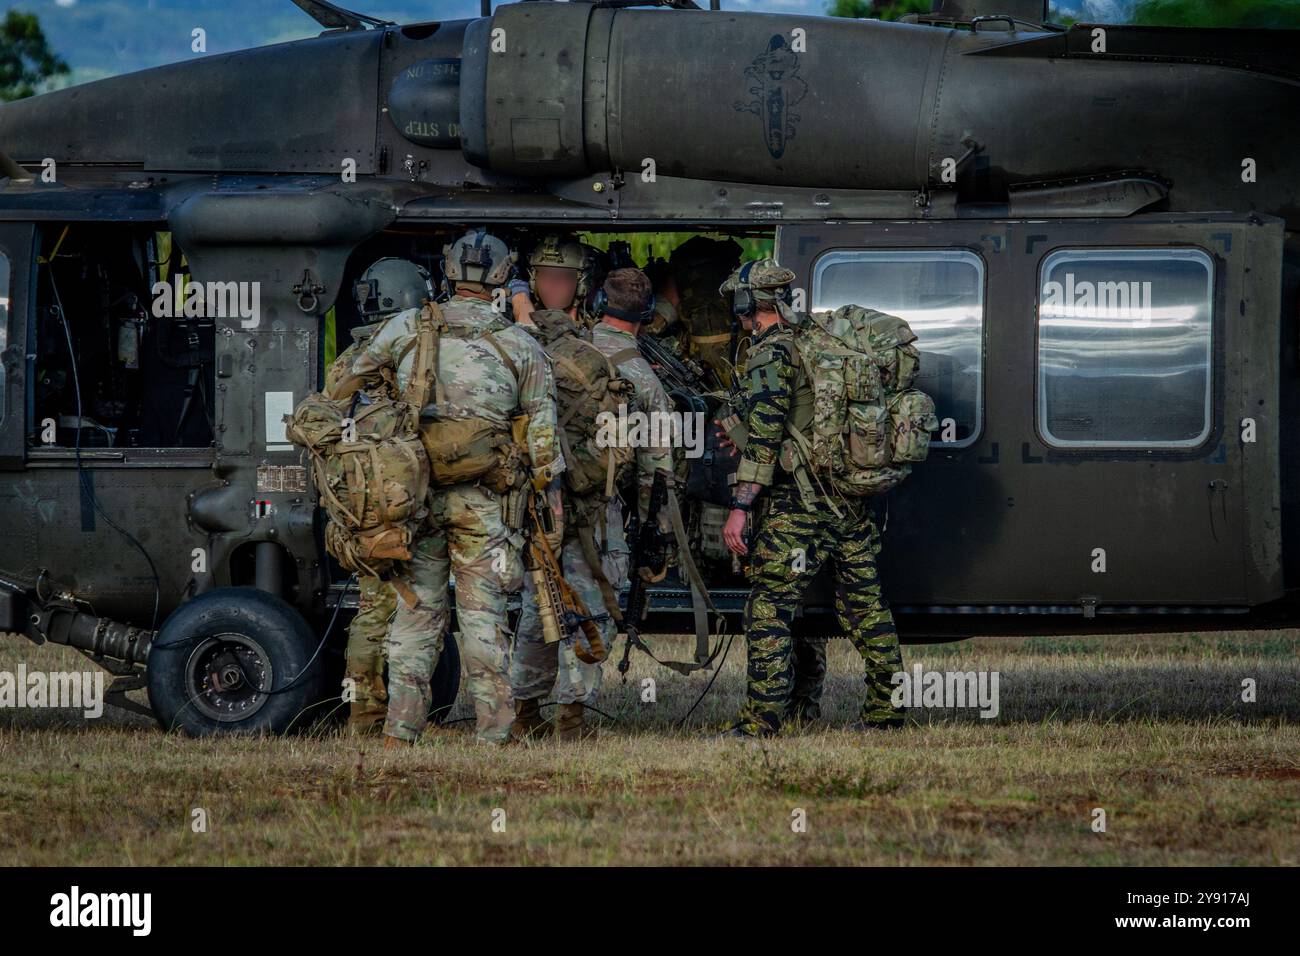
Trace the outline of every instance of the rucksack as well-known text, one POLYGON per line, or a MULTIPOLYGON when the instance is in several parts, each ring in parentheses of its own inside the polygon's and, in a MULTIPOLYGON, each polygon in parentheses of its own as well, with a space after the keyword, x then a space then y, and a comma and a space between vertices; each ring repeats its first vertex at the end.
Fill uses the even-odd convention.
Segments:
POLYGON ((932 431, 939 427, 932 398, 913 386, 919 369, 919 353, 914 343, 916 336, 902 318, 850 304, 829 312, 810 313, 796 328, 794 342, 806 387, 798 391, 781 454, 782 465, 792 472, 802 462, 814 478, 846 498, 880 494, 896 487, 910 472, 912 464, 926 460, 932 431))
POLYGON ((384 367, 362 375, 353 374, 352 367, 355 360, 385 323, 379 322, 356 327, 351 330, 353 342, 327 367, 321 392, 328 398, 350 397, 359 388, 372 397, 397 398, 394 373, 390 367, 384 367))
POLYGON ((614 487, 622 481, 635 455, 635 450, 620 443, 608 443, 597 440, 606 414, 617 417, 620 406, 632 402, 633 383, 620 377, 608 358, 587 338, 565 312, 558 310, 538 310, 531 315, 536 328, 532 329, 550 360, 556 386, 557 408, 557 434, 566 465, 563 475, 566 489, 576 498, 596 498, 601 505, 612 496, 614 487))
MULTIPOLYGON (((513 441, 510 428, 483 417, 443 418, 420 418, 419 432, 429 463, 431 484, 442 486, 479 483, 502 495, 525 481, 522 446, 513 441)), ((401 363, 407 351, 414 351, 411 375, 403 399, 419 411, 425 409, 432 400, 438 408, 445 405, 439 371, 438 358, 442 339, 481 340, 495 352, 516 382, 520 373, 509 354, 495 338, 495 333, 510 328, 509 323, 498 317, 486 327, 468 328, 448 323, 436 302, 427 302, 416 318, 416 334, 396 363, 401 363)))
POLYGON ((425 498, 429 483, 429 464, 420 440, 418 409, 406 403, 390 399, 391 373, 362 377, 351 375, 352 360, 370 337, 366 334, 339 356, 326 372, 324 391, 306 396, 286 422, 287 438, 311 454, 313 483, 329 518, 325 530, 325 549, 348 571, 378 576, 390 569, 394 561, 410 560, 412 540, 426 515, 425 498))

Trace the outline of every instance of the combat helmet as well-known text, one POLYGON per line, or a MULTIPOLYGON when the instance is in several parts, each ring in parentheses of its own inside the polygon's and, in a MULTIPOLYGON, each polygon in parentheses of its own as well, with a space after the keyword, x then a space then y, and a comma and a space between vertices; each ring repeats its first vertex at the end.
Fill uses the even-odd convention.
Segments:
POLYGON ((359 315, 368 318, 379 318, 412 308, 420 308, 425 301, 434 298, 430 273, 422 267, 408 260, 394 257, 385 257, 374 262, 353 285, 353 293, 359 315))
POLYGON ((543 236, 528 257, 529 273, 529 289, 534 301, 538 300, 536 285, 536 268, 541 267, 572 269, 579 273, 574 302, 583 303, 590 288, 592 265, 582 244, 571 236, 553 233, 543 236))
POLYGON ((477 284, 490 287, 499 286, 507 282, 518 255, 510 250, 504 242, 482 228, 468 230, 461 238, 443 247, 443 269, 445 280, 449 285, 461 282, 477 284))
POLYGON ((757 301, 775 301, 782 317, 789 321, 792 316, 790 306, 792 295, 790 287, 797 277, 793 271, 780 265, 772 257, 744 262, 723 282, 719 289, 721 295, 731 297, 733 313, 737 316, 747 315, 755 310, 757 301))

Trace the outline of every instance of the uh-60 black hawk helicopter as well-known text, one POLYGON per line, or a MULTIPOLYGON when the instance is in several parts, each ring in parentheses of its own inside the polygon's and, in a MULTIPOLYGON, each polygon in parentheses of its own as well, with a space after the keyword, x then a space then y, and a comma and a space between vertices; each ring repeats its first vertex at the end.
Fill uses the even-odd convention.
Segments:
MULTIPOLYGON (((1036 0, 939 0, 933 14, 898 23, 692 9, 690 0, 640 10, 623 1, 507 4, 476 19, 397 26, 311 0, 295 0, 327 29, 317 38, 187 61, 0 106, 0 552, 0 629, 77 647, 137 686, 147 665, 151 693, 189 700, 176 722, 193 732, 281 729, 329 691, 319 642, 343 590, 323 551, 319 513, 299 450, 284 440, 283 414, 322 381, 327 311, 342 330, 357 320, 347 290, 370 261, 389 253, 437 267, 437 250, 468 225, 485 224, 516 238, 564 228, 592 234, 691 231, 770 239, 813 310, 854 302, 906 317, 919 336, 924 380, 943 420, 928 461, 889 498, 883 576, 905 634, 932 636, 1057 629, 1138 630, 1294 623, 1300 572, 1300 369, 1297 364, 1300 245, 1300 43, 1293 32, 1050 25, 1036 0), (153 287, 182 276, 208 290, 205 315, 157 315, 153 287), (244 606, 255 626, 230 627, 229 607, 244 606)), ((665 585, 650 592, 653 611, 685 611, 689 592, 665 585)), ((455 698, 458 664, 449 654, 438 676, 440 705, 455 698)), ((713 598, 733 610, 744 592, 734 579, 713 598)))

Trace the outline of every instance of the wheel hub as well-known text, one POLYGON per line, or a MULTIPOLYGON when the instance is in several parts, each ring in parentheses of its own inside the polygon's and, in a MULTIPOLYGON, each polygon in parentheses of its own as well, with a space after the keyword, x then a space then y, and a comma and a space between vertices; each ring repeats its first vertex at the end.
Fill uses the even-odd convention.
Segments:
POLYGON ((247 635, 228 633, 210 638, 200 643, 190 655, 185 672, 187 698, 194 707, 209 718, 224 721, 237 721, 245 719, 258 711, 270 697, 265 691, 272 686, 273 670, 266 652, 247 635))

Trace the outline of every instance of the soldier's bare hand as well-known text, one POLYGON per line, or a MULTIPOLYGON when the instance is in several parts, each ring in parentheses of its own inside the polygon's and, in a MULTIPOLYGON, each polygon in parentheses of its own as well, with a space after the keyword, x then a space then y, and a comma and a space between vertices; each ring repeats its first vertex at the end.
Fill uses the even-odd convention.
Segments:
POLYGON ((724 542, 730 551, 741 556, 748 554, 748 549, 744 541, 744 534, 747 516, 745 511, 738 509, 732 509, 723 530, 724 542))
POLYGON ((731 450, 736 448, 735 444, 730 438, 726 437, 726 433, 722 427, 722 421, 714 419, 714 424, 719 426, 716 433, 719 437, 719 447, 724 450, 731 450))

